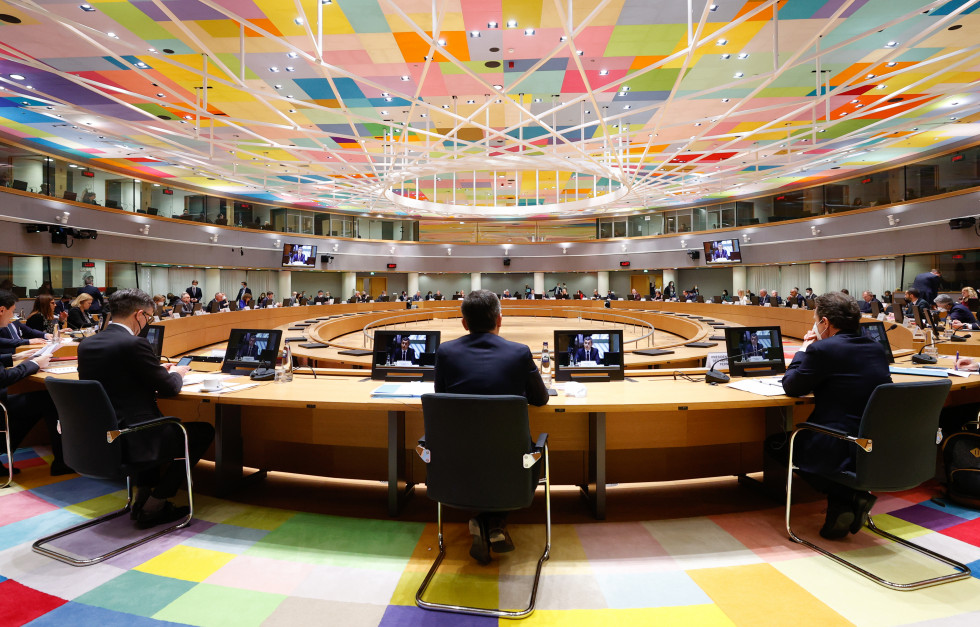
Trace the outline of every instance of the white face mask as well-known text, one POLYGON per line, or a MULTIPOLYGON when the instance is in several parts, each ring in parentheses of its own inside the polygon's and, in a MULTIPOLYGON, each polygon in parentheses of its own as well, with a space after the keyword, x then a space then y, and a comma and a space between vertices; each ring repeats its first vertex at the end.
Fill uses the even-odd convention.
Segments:
POLYGON ((816 336, 817 340, 821 340, 822 336, 818 328, 819 321, 815 321, 813 325, 812 329, 814 333, 816 336))

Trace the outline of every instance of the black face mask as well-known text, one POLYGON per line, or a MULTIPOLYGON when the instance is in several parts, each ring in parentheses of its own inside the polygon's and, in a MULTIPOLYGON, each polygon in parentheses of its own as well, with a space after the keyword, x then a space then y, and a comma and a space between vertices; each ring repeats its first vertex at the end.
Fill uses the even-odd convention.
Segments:
POLYGON ((147 324, 141 326, 139 332, 136 334, 138 337, 147 338, 149 330, 149 322, 145 323, 147 324))

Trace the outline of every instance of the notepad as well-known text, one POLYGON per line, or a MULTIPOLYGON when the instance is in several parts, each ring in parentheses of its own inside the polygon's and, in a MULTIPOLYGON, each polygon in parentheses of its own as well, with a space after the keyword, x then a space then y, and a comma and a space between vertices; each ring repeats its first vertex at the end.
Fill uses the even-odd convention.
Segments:
POLYGON ((371 394, 372 398, 413 398, 422 396, 424 394, 434 392, 434 382, 414 381, 416 382, 396 383, 385 383, 374 390, 371 394))
POLYGON ((765 377, 763 378, 747 378, 729 382, 728 387, 755 394, 766 396, 784 395, 781 377, 765 377))
POLYGON ((946 370, 940 369, 916 368, 908 367, 890 366, 889 370, 891 374, 899 374, 934 377, 947 377, 949 376, 946 370))
POLYGON ((63 367, 47 368, 46 367, 45 372, 52 374, 66 374, 73 373, 77 372, 77 366, 67 366, 63 367))

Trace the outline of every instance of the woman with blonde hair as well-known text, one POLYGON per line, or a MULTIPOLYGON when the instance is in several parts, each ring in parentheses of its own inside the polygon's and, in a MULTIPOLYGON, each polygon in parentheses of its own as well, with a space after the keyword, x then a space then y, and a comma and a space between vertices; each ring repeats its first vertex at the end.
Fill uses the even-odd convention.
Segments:
POLYGON ((742 305, 747 305, 751 302, 749 298, 746 294, 744 289, 739 289, 737 292, 737 299, 735 300, 735 304, 742 305))
POLYGON ((93 301, 93 297, 89 294, 85 293, 81 293, 71 302, 71 307, 68 313, 67 321, 70 328, 74 330, 78 330, 86 327, 90 327, 96 324, 87 312, 93 301))

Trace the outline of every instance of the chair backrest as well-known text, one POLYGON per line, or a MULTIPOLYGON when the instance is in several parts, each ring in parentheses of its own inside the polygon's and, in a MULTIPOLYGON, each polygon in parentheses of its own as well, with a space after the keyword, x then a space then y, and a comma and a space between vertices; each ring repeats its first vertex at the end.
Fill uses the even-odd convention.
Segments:
POLYGON ((532 444, 529 430, 527 400, 520 396, 489 396, 439 393, 422 395, 426 445, 432 456, 427 466, 426 483, 427 495, 432 499, 449 506, 480 511, 503 511, 527 508, 533 499, 538 473, 523 467, 523 455, 529 452, 532 444))
POLYGON ((122 465, 122 440, 110 444, 107 440, 107 431, 120 428, 112 405, 100 382, 85 380, 78 381, 46 377, 45 384, 58 412, 65 463, 81 475, 106 479, 121 478, 126 475, 122 465))
POLYGON ((857 450, 856 469, 858 484, 871 491, 896 491, 914 488, 935 475, 936 453, 936 438, 940 412, 951 387, 949 379, 936 379, 931 381, 883 384, 877 387, 871 395, 862 418, 858 436, 872 439, 872 453, 857 450))

